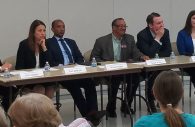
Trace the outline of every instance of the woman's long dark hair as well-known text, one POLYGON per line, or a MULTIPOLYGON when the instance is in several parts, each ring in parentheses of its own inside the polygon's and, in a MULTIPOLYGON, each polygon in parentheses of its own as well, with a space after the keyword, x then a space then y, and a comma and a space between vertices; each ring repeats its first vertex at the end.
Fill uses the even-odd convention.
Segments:
POLYGON ((195 10, 193 10, 188 14, 185 25, 184 29, 184 31, 185 29, 190 36, 192 32, 192 28, 191 19, 194 14, 195 16, 195 10))
POLYGON ((40 25, 42 25, 46 27, 46 26, 42 21, 38 20, 34 20, 31 25, 30 28, 28 37, 28 41, 30 49, 34 51, 35 49, 35 44, 34 46, 35 41, 34 32, 35 34, 35 29, 40 25))

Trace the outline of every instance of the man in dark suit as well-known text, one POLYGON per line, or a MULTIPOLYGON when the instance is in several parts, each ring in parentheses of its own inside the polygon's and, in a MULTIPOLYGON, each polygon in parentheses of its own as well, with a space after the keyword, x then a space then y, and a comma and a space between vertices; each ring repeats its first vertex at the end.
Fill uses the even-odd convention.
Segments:
MULTIPOLYGON (((112 33, 109 34, 105 36, 98 38, 95 43, 94 47, 92 51, 91 57, 95 57, 97 61, 127 61, 132 60, 136 61, 149 59, 148 58, 148 57, 143 55, 137 48, 135 44, 134 37, 131 35, 125 33, 126 31, 126 24, 123 18, 118 18, 112 21, 112 33)), ((112 84, 111 89, 111 97, 109 97, 109 101, 107 105, 107 110, 109 118, 110 117, 117 117, 115 110, 116 108, 116 99, 117 93, 120 83, 123 79, 123 77, 119 75, 117 76, 112 76, 111 81, 112 84)), ((132 90, 131 94, 129 90, 130 89, 129 87, 131 83, 130 77, 127 77, 127 96, 130 97, 129 100, 129 105, 131 105, 132 100, 138 86, 139 82, 138 75, 133 73, 132 78, 132 90)), ((126 107, 125 108, 125 104, 123 104, 120 111, 124 112, 126 107)), ((133 112, 131 108, 132 114, 133 112)))
MULTIPOLYGON (((57 66, 60 64, 65 65, 72 64, 76 63, 79 64, 84 62, 84 59, 75 41, 71 39, 67 38, 63 38, 65 31, 65 26, 63 21, 61 20, 54 20, 52 23, 52 30, 54 34, 54 36, 47 41, 47 48, 51 55, 51 59, 49 62, 51 66, 57 66)), ((104 114, 105 116, 105 112, 98 112, 97 97, 95 86, 95 85, 91 79, 79 79, 77 80, 73 80, 61 82, 62 85, 69 91, 73 98, 75 103, 77 106, 80 112, 83 117, 87 117, 87 119, 90 119, 91 117, 92 116, 99 121, 104 114), (80 87, 84 88, 85 92, 85 98, 83 95, 80 87)))
MULTIPOLYGON (((6 87, 0 86, 0 96, 2 96, 2 105, 5 111, 7 111, 9 107, 9 87, 6 87)), ((2 64, 1 59, 0 62, 0 72, 2 72, 6 69, 5 68, 9 69, 13 66, 12 65, 8 63, 2 64)))
MULTIPOLYGON (((140 51, 151 58, 154 58, 156 53, 157 55, 158 53, 159 57, 169 57, 172 51, 170 41, 169 32, 164 26, 162 17, 157 13, 154 13, 154 12, 149 15, 148 16, 146 20, 148 26, 137 34, 137 46, 140 51)), ((152 88, 154 81, 154 80, 156 77, 160 72, 161 71, 158 71, 150 73, 148 83, 148 88, 147 92, 149 104, 151 108, 152 112, 156 112, 156 108, 154 102, 154 97, 152 93, 152 88)))

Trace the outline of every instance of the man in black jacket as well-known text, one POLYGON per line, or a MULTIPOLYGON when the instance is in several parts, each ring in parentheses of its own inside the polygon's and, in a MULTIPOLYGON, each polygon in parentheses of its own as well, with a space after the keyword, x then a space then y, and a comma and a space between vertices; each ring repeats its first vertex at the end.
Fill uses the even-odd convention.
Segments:
MULTIPOLYGON (((146 20, 148 26, 137 34, 137 48, 143 53, 151 58, 155 58, 155 54, 158 54, 160 58, 161 57, 166 57, 170 56, 172 50, 170 41, 169 32, 164 26, 162 17, 157 13, 154 13, 154 12, 149 15, 148 16, 146 20)), ((152 89, 154 81, 156 77, 160 72, 161 71, 154 71, 156 72, 151 72, 149 76, 150 77, 148 83, 147 92, 149 104, 151 108, 152 112, 156 112, 156 108, 154 102, 154 97, 152 93, 152 89)))
MULTIPOLYGON (((47 47, 50 53, 50 58, 49 62, 51 66, 66 65, 75 63, 80 64, 84 62, 84 58, 81 53, 75 41, 71 39, 67 38, 64 38, 65 29, 65 25, 63 21, 61 20, 54 20, 52 23, 52 30, 54 34, 55 35, 51 38, 47 40, 47 47)), ((98 112, 97 95, 95 87, 96 87, 92 79, 86 78, 85 79, 81 79, 66 81, 61 82, 64 88, 65 88, 69 91, 73 98, 75 103, 77 106, 80 112, 83 117, 86 117, 86 119, 92 121, 92 124, 95 121, 99 122, 101 118, 105 115, 105 112, 101 111, 98 112), (82 93, 81 88, 83 88, 85 92, 85 98, 82 93)))

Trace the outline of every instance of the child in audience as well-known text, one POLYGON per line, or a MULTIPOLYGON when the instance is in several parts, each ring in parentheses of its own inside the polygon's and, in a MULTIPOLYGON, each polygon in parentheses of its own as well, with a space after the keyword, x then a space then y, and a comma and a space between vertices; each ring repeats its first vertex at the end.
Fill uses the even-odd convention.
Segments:
POLYGON ((183 96, 184 91, 181 79, 179 77, 175 72, 171 71, 163 71, 165 72, 160 73, 155 80, 153 88, 153 92, 156 99, 160 105, 160 107, 161 113, 155 113, 151 115, 141 117, 135 124, 134 127, 195 127, 195 115, 184 113, 179 107, 179 103, 181 99, 183 96))

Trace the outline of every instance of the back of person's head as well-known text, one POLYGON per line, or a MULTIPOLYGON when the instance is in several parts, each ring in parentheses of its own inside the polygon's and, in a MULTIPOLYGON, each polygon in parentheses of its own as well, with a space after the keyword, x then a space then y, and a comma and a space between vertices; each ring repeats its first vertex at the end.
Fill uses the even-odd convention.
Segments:
POLYGON ((183 87, 182 82, 180 78, 175 72, 171 71, 164 71, 160 73, 155 80, 153 88, 153 90, 155 97, 160 104, 165 110, 165 119, 169 127, 185 127, 185 124, 182 118, 176 111, 174 108, 177 108, 180 101, 183 95, 183 87))
POLYGON ((30 93, 32 94, 28 94, 16 99, 11 106, 8 111, 8 113, 11 119, 14 126, 17 127, 57 127, 62 123, 61 118, 58 112, 53 104, 51 99, 50 99, 44 95, 36 93, 30 93))
POLYGON ((184 29, 188 32, 189 35, 191 35, 192 30, 192 26, 191 19, 193 15, 194 17, 195 13, 195 10, 193 10, 190 12, 189 13, 187 17, 184 29))
POLYGON ((146 21, 148 26, 150 25, 148 24, 153 24, 153 21, 154 17, 160 17, 160 14, 156 13, 157 12, 153 12, 147 16, 146 21))
POLYGON ((0 107, 0 127, 11 127, 11 122, 8 116, 7 114, 6 116, 6 112, 2 109, 4 108, 0 107))

